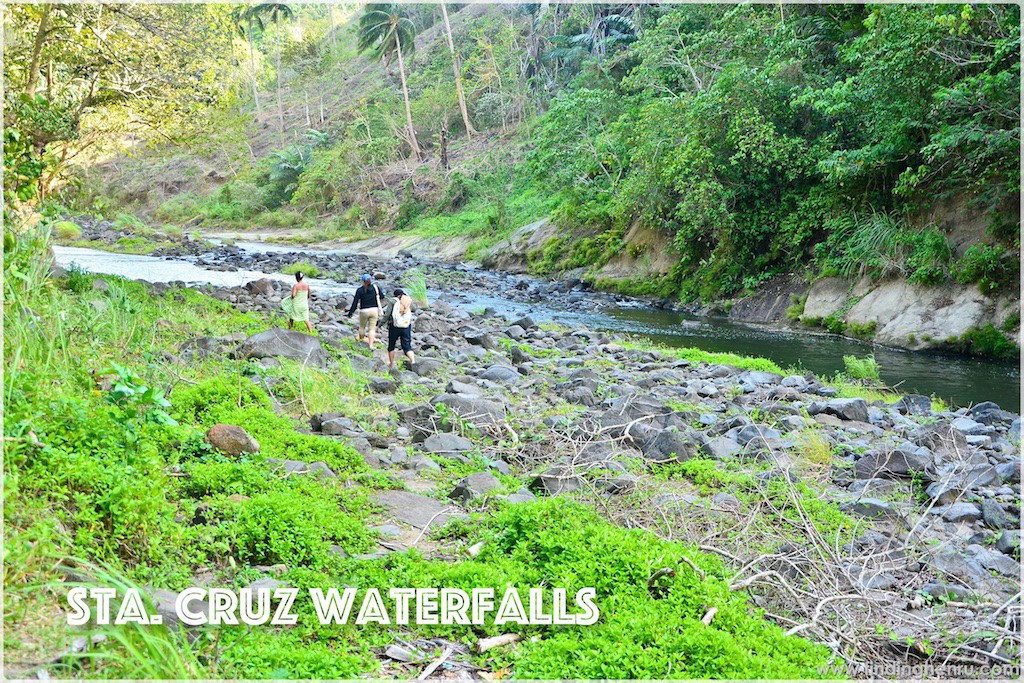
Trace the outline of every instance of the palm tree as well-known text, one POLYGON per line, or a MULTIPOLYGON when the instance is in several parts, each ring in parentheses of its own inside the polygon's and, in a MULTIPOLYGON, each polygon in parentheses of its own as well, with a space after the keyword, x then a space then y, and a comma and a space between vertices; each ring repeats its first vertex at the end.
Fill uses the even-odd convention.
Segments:
POLYGON ((453 62, 453 69, 455 80, 457 95, 466 131, 467 137, 471 137, 475 131, 470 121, 463 89, 462 84, 461 69, 461 65, 459 57, 455 50, 452 32, 446 5, 443 1, 441 7, 444 22, 446 30, 448 43, 453 62))
POLYGON ((246 13, 252 13, 262 25, 261 16, 265 14, 270 16, 275 26, 275 33, 276 91, 280 133, 284 133, 284 126, 283 107, 281 93, 281 44, 280 21, 282 17, 286 20, 292 18, 293 12, 289 5, 284 3, 264 3, 252 6, 246 13))
POLYGON ((236 7, 232 12, 232 18, 241 35, 246 38, 249 45, 251 80, 252 89, 258 120, 262 114, 258 91, 254 51, 254 43, 255 39, 254 22, 255 17, 248 10, 248 8, 236 7), (246 31, 246 24, 249 31, 246 31))
POLYGON ((390 66, 391 60, 397 55, 405 106, 410 145, 418 160, 422 160, 422 155, 413 126, 403 53, 413 53, 416 29, 412 21, 408 18, 405 7, 398 4, 368 4, 360 20, 358 31, 358 48, 359 52, 370 51, 377 58, 383 59, 386 66, 390 66))

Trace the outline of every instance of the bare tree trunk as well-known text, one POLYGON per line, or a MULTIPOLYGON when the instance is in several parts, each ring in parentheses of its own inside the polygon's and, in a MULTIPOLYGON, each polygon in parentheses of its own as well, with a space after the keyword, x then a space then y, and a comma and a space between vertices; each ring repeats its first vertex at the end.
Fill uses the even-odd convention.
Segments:
POLYGON ((400 74, 406 112, 407 123, 409 135, 409 141, 417 160, 422 161, 422 153, 417 140, 411 114, 410 101, 407 86, 402 47, 400 40, 396 32, 396 43, 400 74))
POLYGON ((42 51, 48 30, 52 9, 52 5, 46 4, 42 6, 43 13, 37 29, 33 46, 30 64, 26 77, 25 88, 24 93, 30 97, 34 96, 40 73, 42 51))
POLYGON ((281 92, 281 39, 278 13, 275 11, 274 16, 276 44, 275 53, 277 78, 276 79, 276 90, 278 110, 279 126, 279 131, 283 136, 284 128, 283 106, 281 92))
POLYGON ((469 118, 462 84, 461 71, 461 61, 455 50, 453 36, 446 7, 446 3, 442 2, 441 7, 444 22, 446 30, 448 43, 453 63, 453 70, 455 78, 456 89, 460 108, 466 131, 467 137, 471 137, 476 132, 469 118))
POLYGON ((248 37, 250 58, 250 65, 252 89, 257 115, 257 119, 261 117, 262 112, 258 94, 258 90, 254 51, 254 45, 253 20, 251 15, 248 22, 249 24, 249 33, 248 37))
POLYGON ((53 78, 52 66, 54 60, 50 59, 47 64, 46 77, 46 98, 48 102, 52 102, 53 78))
POLYGON ((328 9, 332 42, 333 49, 336 51, 337 49, 336 32, 336 27, 334 18, 333 7, 332 3, 328 2, 328 9))
POLYGON ((445 171, 449 171, 448 146, 448 129, 446 121, 442 119, 440 131, 440 162, 441 168, 445 171))
POLYGON ((320 124, 324 124, 324 114, 323 99, 323 95, 321 91, 319 94, 319 120, 320 124))
POLYGON ((306 118, 307 128, 312 128, 309 105, 308 94, 305 88, 303 88, 303 92, 305 108, 305 114, 306 118))

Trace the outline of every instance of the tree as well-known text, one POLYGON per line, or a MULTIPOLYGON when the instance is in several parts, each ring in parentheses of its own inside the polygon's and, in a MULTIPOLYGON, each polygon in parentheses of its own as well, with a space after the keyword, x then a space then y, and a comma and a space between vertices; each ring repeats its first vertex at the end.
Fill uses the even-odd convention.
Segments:
POLYGON ((248 11, 259 17, 265 14, 270 16, 275 26, 275 37, 276 93, 279 123, 279 130, 283 135, 284 129, 284 121, 281 91, 281 43, 280 18, 291 19, 294 15, 289 5, 284 3, 264 3, 255 5, 248 11))
POLYGON ((386 65, 390 66, 391 60, 397 57, 405 106, 410 147, 418 159, 422 161, 422 153, 418 143, 413 124, 408 91, 403 53, 413 54, 416 31, 415 26, 408 16, 404 6, 396 4, 371 4, 366 6, 358 27, 358 48, 360 52, 370 51, 376 58, 383 59, 386 65))
POLYGON ((452 57, 454 74, 457 94, 460 108, 466 130, 467 137, 471 137, 475 131, 469 118, 462 84, 461 67, 461 61, 455 49, 451 27, 447 10, 446 3, 442 2, 441 6, 447 37, 449 49, 452 57))
POLYGON ((258 92, 258 87, 256 71, 255 52, 254 46, 255 38, 254 21, 256 17, 247 9, 236 7, 232 12, 232 18, 242 36, 246 38, 249 46, 251 83, 254 102, 256 108, 257 118, 261 117, 262 113, 258 92), (249 32, 246 34, 245 26, 246 24, 249 32))

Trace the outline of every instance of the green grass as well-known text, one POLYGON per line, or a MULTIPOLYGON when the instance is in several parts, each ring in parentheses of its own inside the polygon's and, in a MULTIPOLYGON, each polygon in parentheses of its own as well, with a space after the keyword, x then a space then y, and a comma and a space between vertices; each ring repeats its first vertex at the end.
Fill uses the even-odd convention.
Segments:
POLYGON ((304 276, 314 278, 318 277, 322 274, 319 268, 308 261, 304 260, 297 263, 290 264, 281 269, 281 272, 285 274, 294 274, 298 272, 303 272, 304 276))
POLYGON ((656 351, 673 358, 688 360, 692 363, 704 363, 729 365, 742 369, 786 374, 785 370, 773 361, 765 358, 743 356, 730 353, 712 352, 690 347, 667 347, 639 338, 632 338, 619 343, 626 348, 647 351, 656 351))

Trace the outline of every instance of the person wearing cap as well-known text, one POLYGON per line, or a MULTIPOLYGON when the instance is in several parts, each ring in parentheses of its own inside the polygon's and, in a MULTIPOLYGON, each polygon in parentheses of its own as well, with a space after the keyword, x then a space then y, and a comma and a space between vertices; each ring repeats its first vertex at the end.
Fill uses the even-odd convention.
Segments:
POLYGON ((357 338, 361 341, 366 338, 370 349, 373 350, 376 339, 376 329, 381 307, 381 292, 368 273, 361 277, 362 283, 356 290, 347 317, 351 317, 358 308, 359 312, 359 325, 357 338))

